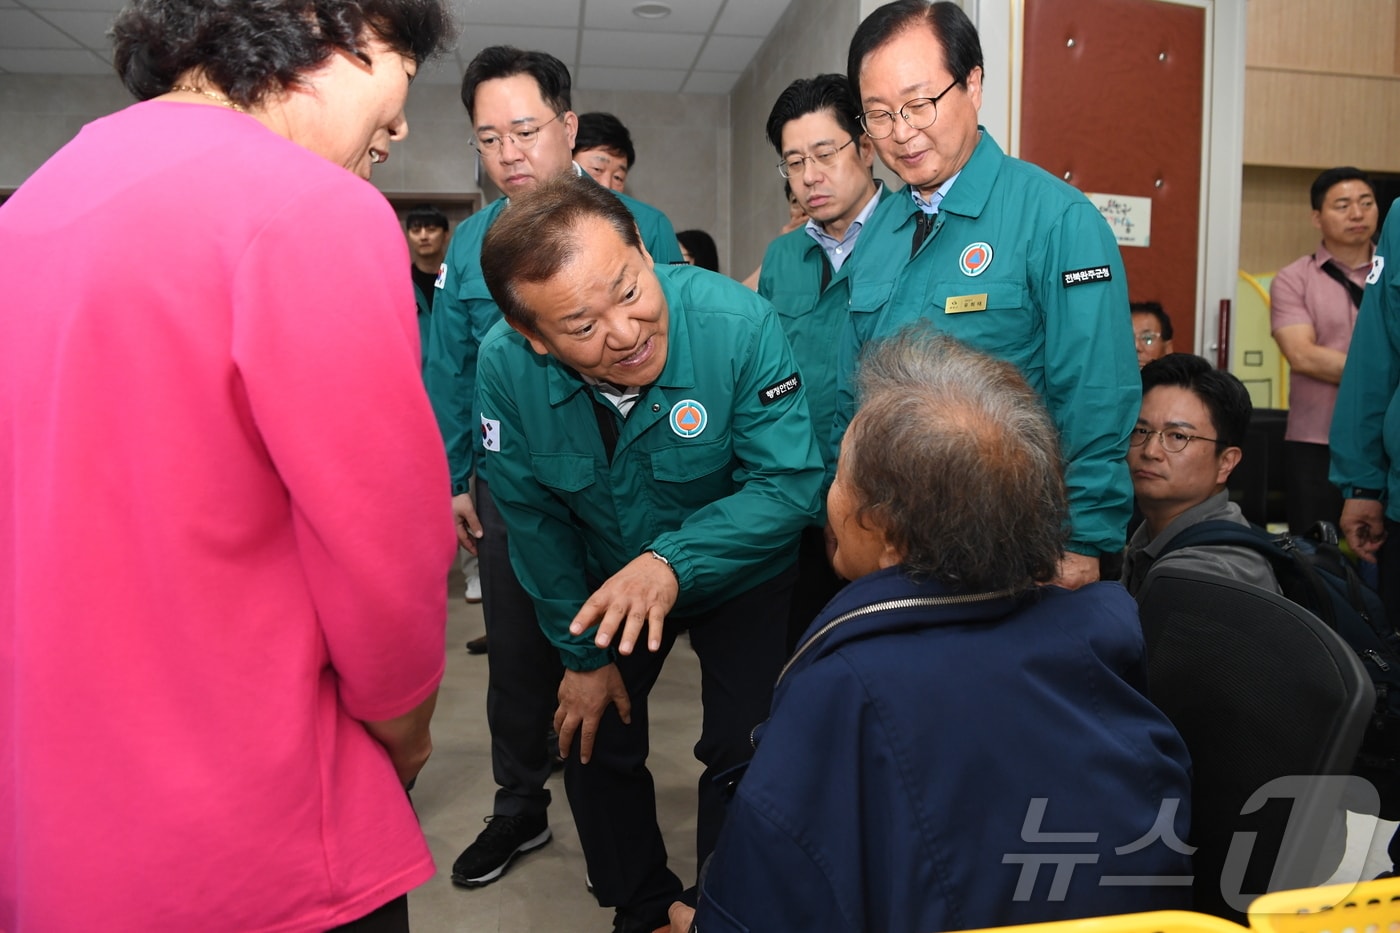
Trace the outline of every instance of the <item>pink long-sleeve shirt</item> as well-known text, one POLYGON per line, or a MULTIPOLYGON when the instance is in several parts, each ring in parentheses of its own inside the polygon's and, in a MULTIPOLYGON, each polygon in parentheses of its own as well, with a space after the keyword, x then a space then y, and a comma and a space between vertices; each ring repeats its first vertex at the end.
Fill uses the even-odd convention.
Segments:
POLYGON ((406 246, 389 205, 371 186, 239 113, 218 107, 148 101, 89 125, 0 208, 0 930, 317 931, 360 917, 430 877, 432 858, 386 753, 361 723, 403 716, 433 693, 444 669, 445 577, 454 551, 444 453, 419 376, 419 346, 406 246))

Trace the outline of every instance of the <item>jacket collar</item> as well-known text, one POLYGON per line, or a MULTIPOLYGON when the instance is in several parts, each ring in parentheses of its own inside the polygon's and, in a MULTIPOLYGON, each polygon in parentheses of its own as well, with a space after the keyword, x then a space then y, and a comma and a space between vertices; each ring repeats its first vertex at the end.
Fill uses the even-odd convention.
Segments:
MULTIPOLYGON (((939 214, 948 213, 974 218, 980 217, 988 202, 1005 155, 983 126, 979 126, 980 138, 971 156, 961 170, 956 181, 939 203, 939 214)), ((921 211, 913 202, 910 185, 906 184, 900 194, 900 200, 910 208, 904 221, 911 222, 921 211)))
POLYGON ((784 674, 791 675, 852 641, 878 634, 981 621, 994 621, 1004 617, 1021 605, 1042 595, 1040 588, 1014 593, 975 594, 933 580, 918 581, 908 576, 901 567, 890 567, 865 576, 849 584, 832 599, 809 628, 784 674), (946 605, 924 603, 902 608, 892 608, 852 617, 832 626, 833 622, 854 611, 888 601, 923 599, 949 600, 946 605))

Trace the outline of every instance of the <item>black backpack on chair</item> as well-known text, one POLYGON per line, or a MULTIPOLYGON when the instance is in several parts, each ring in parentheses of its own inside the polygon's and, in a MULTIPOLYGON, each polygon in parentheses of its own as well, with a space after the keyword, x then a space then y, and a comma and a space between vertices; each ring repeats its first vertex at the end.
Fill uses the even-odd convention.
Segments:
POLYGON ((1190 526, 1175 536, 1157 557, 1185 547, 1229 546, 1250 548, 1268 559, 1284 596, 1312 612, 1346 641, 1357 654, 1375 688, 1377 702, 1353 771, 1374 784, 1381 797, 1383 819, 1400 819, 1400 635, 1387 619, 1378 595, 1360 579, 1350 559, 1340 550, 1335 526, 1321 521, 1306 536, 1273 535, 1260 527, 1215 519, 1190 526))

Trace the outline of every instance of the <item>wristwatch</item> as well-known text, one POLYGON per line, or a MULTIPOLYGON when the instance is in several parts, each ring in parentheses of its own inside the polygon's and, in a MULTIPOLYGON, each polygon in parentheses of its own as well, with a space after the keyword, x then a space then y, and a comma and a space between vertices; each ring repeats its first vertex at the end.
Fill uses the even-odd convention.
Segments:
POLYGON ((649 550, 645 552, 665 564, 679 582, 679 576, 674 567, 666 557, 654 550, 649 550))

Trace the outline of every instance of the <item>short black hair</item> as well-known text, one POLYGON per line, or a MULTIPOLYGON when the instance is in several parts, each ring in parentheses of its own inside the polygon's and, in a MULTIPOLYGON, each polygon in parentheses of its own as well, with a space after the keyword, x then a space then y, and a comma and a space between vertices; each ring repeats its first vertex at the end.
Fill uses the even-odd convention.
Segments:
POLYGON ((542 98, 557 114, 571 110, 571 79, 567 67, 561 60, 546 52, 520 49, 512 46, 498 45, 485 48, 474 57, 465 69, 461 87, 461 99, 470 117, 474 116, 474 98, 478 86, 485 81, 527 74, 536 81, 542 98))
POLYGON ((983 55, 977 30, 962 9, 948 0, 931 3, 926 0, 896 0, 876 9, 859 26, 851 41, 849 49, 847 74, 852 94, 858 105, 862 99, 859 82, 859 70, 865 58, 900 32, 923 25, 931 29, 942 48, 945 64, 953 78, 963 84, 974 68, 984 68, 983 55))
POLYGON ((234 103, 246 107, 299 82, 304 74, 320 65, 339 49, 357 55, 366 30, 420 64, 449 47, 455 32, 444 0, 129 0, 112 24, 115 69, 128 90, 141 101, 167 94, 180 75, 197 68, 234 103))
POLYGON ((591 149, 603 149, 615 155, 626 159, 629 170, 636 164, 636 155, 630 133, 626 126, 613 114, 604 112, 590 112, 579 115, 573 153, 591 149))
POLYGON ((1252 404, 1247 390, 1241 381, 1231 373, 1216 369, 1204 358, 1188 353, 1173 353, 1150 362, 1141 370, 1142 390, 1144 397, 1151 389, 1161 386, 1175 386, 1189 390, 1204 403, 1211 417, 1213 430, 1217 439, 1216 448, 1218 453, 1231 446, 1242 448, 1252 415, 1252 404))
POLYGON ((584 245, 577 227, 592 217, 610 224, 626 246, 643 250, 640 234, 632 214, 614 192, 597 184, 590 176, 567 172, 542 181, 529 191, 512 197, 486 235, 481 248, 480 268, 491 295, 507 320, 533 330, 536 312, 519 300, 515 285, 521 282, 538 283, 552 278, 578 255, 584 245))
POLYGON ((417 227, 439 227, 445 230, 449 229, 450 225, 446 214, 435 206, 431 204, 424 203, 415 206, 408 211, 405 218, 405 227, 410 230, 417 227))
POLYGON ((767 137, 781 157, 782 153, 782 132, 787 123, 811 113, 830 111, 840 126, 854 138, 858 139, 863 133, 860 121, 861 109, 856 102, 847 78, 839 74, 827 73, 812 78, 796 79, 781 92, 771 111, 766 124, 767 137))
POLYGON ((1357 180, 1363 182, 1371 191, 1374 198, 1375 192, 1375 187, 1369 175, 1360 169, 1350 166, 1342 166, 1328 169, 1320 173, 1312 184, 1310 191, 1310 202, 1313 210, 1321 210, 1328 191, 1334 186, 1344 181, 1357 180))
POLYGON ((677 239, 691 255, 695 266, 714 272, 719 272, 719 264, 717 247, 713 239, 707 232, 697 229, 689 229, 677 232, 677 239))
POLYGON ((1169 316, 1160 303, 1155 301, 1142 301, 1140 302, 1131 302, 1130 307, 1131 313, 1145 313, 1153 315, 1158 320, 1158 329, 1163 340, 1171 340, 1173 336, 1173 327, 1169 316))

